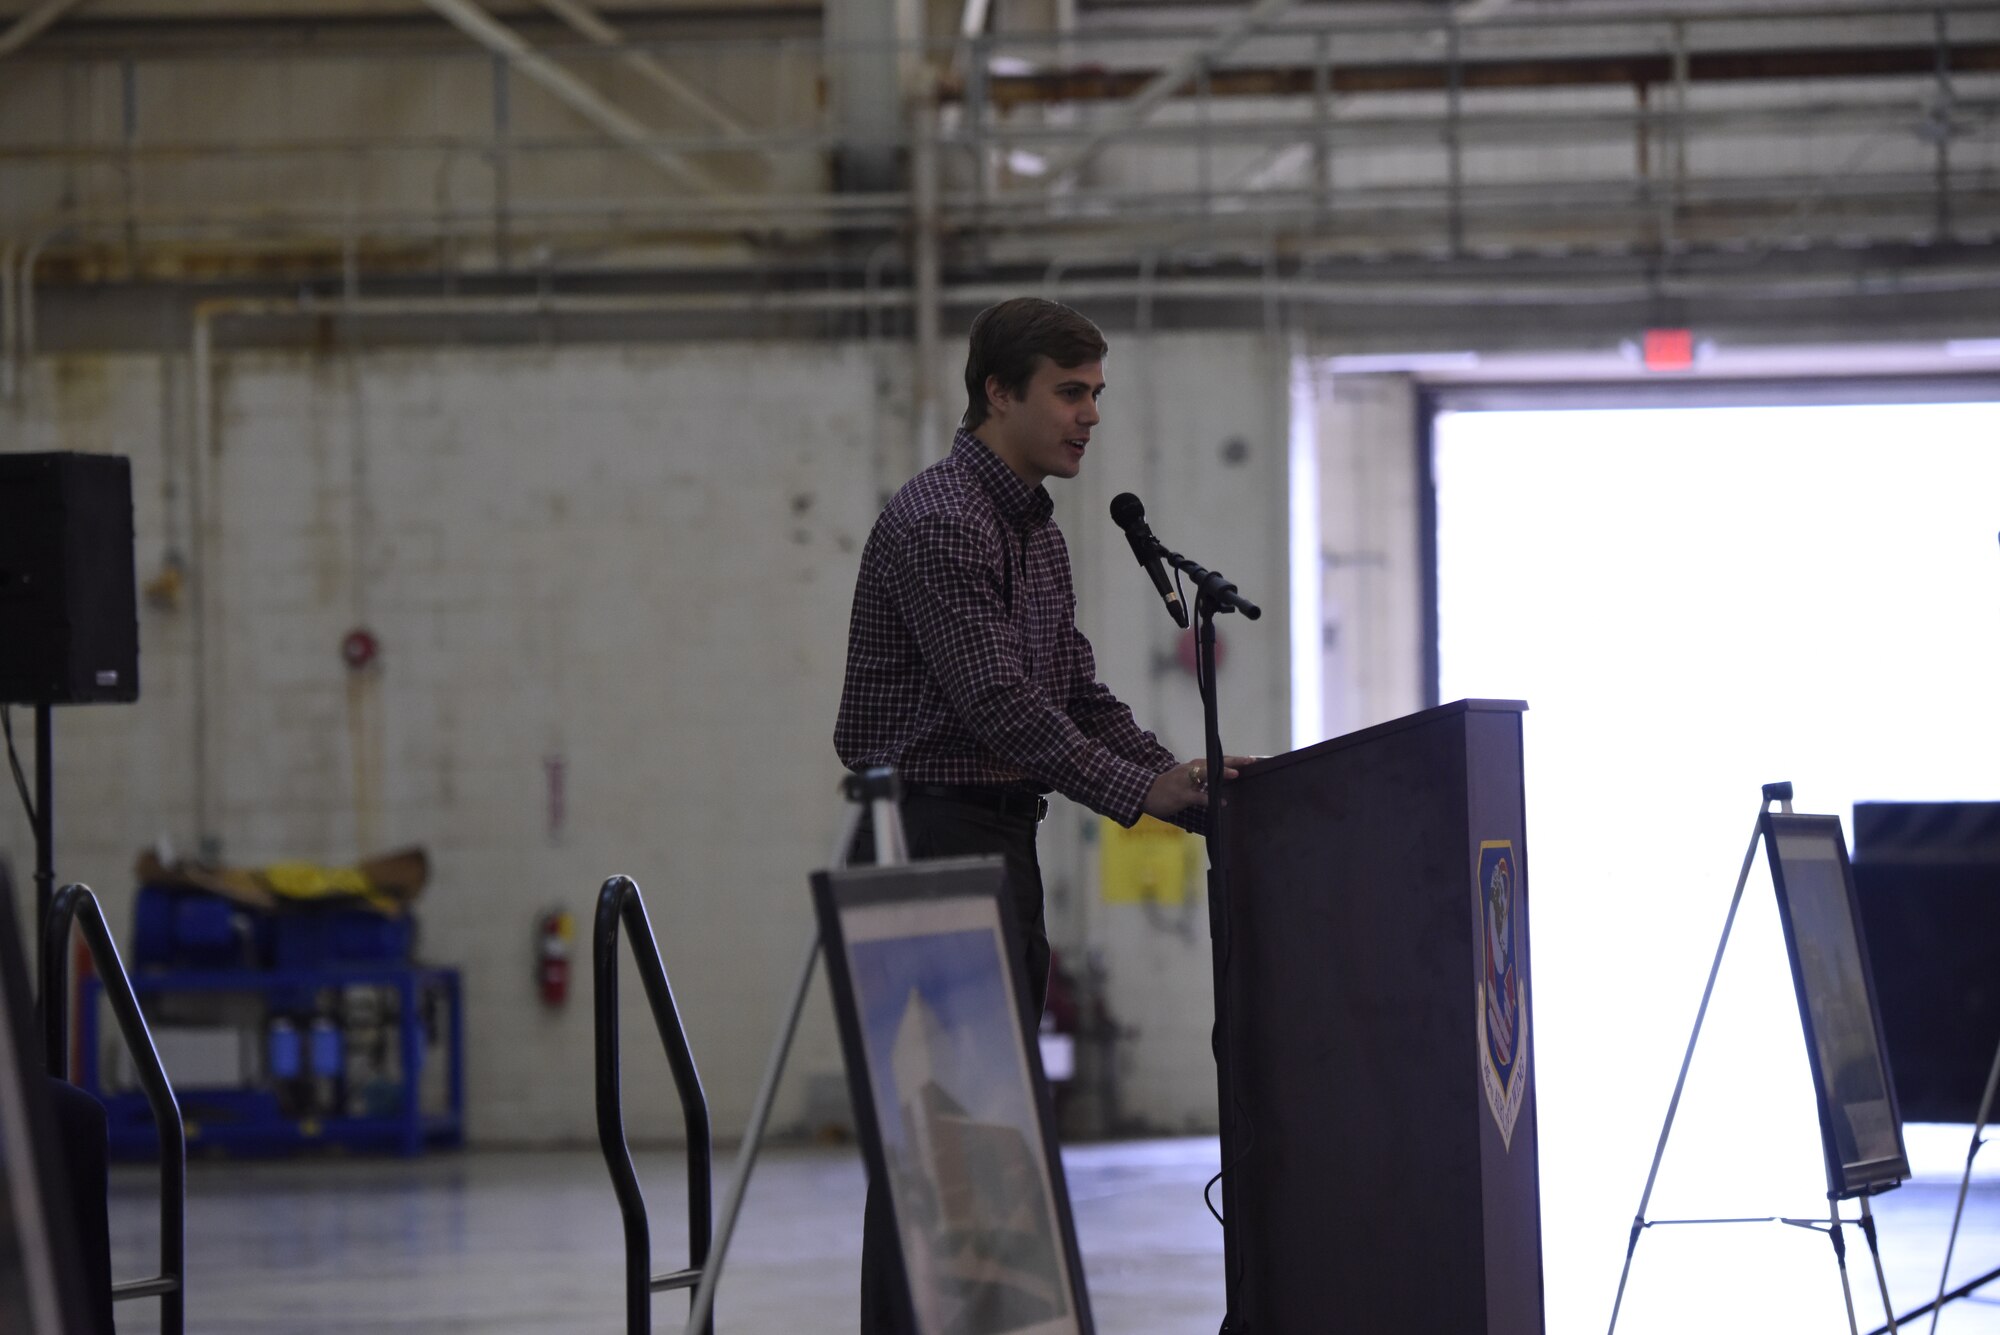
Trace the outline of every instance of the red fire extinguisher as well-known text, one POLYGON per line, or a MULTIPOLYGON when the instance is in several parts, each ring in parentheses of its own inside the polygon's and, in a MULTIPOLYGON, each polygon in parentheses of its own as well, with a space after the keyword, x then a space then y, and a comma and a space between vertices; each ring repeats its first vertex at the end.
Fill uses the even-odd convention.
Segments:
POLYGON ((552 1008, 562 1006, 567 1000, 570 975, 570 944, 573 933, 572 917, 567 910, 551 909, 540 915, 537 924, 537 973, 539 993, 544 1005, 552 1008))

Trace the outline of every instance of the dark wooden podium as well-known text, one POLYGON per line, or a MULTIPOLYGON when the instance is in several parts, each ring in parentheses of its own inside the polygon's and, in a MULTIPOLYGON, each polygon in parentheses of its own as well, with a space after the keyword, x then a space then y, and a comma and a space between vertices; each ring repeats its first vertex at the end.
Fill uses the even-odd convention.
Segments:
POLYGON ((1528 1334, 1544 1330, 1525 856, 1520 701, 1458 701, 1255 764, 1231 787, 1221 834, 1225 877, 1216 947, 1226 1264, 1234 1328, 1253 1335, 1528 1334))

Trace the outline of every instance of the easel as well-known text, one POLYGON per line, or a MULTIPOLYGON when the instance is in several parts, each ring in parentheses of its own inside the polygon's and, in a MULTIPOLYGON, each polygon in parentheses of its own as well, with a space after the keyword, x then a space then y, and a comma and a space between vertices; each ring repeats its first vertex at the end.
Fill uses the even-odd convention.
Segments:
MULTIPOLYGON (((1725 921, 1632 1227, 1607 1335, 1614 1335, 1638 1239, 1646 1228, 1658 1225, 1772 1222, 1827 1232, 1837 1260, 1850 1335, 1860 1335, 1848 1275, 1840 1200, 1830 1192, 1830 1218, 1746 1217, 1648 1221, 1646 1212, 1733 926, 1763 834, 1763 817, 1774 801, 1787 816, 1792 813, 1793 785, 1788 782, 1763 784, 1758 821, 1747 849, 1725 921)), ((1896 1335, 1897 1325, 1880 1258, 1876 1228, 1866 1191, 1860 1194, 1860 1226, 1868 1242, 1890 1335, 1896 1335)))
POLYGON ((2000 1276, 2000 1270, 1991 1271, 1947 1296, 1945 1291, 1957 1236, 1962 1219, 1975 1158, 1984 1141, 1984 1132, 1992 1113, 1996 1094, 1996 1087, 2000 1087, 2000 1045, 1996 1045, 1996 1050, 1977 1115, 1977 1119, 1967 1153, 1936 1297, 1930 1306, 1931 1316, 1930 1335, 1935 1335, 1939 1315, 1946 1302, 1964 1296, 2000 1276))
MULTIPOLYGON (((755 1098, 742 1141, 735 1171, 701 1278, 694 1292, 685 1335, 701 1335, 713 1306, 717 1284, 761 1144, 821 951, 821 938, 816 927, 807 947, 789 1007, 782 1018, 765 1073, 755 1098)), ((909 860, 900 819, 901 784, 894 771, 884 766, 846 777, 841 786, 850 806, 828 865, 837 869, 848 865, 848 856, 865 812, 871 821, 877 866, 901 865, 909 860)))
MULTIPOLYGON (((1996 1088, 2000 1088, 2000 1044, 1996 1044, 1995 1053, 1977 1115, 1963 1170, 1936 1298, 1927 1306, 1931 1314, 1930 1335, 1935 1335, 1939 1316, 1946 1303, 1967 1296, 2000 1276, 2000 1269, 1991 1270, 1947 1294, 1946 1289, 1957 1236, 1962 1219, 1975 1159, 1984 1141, 1984 1132, 1992 1113, 1996 1094, 1996 1088)), ((1920 1308, 1904 1318, 1920 1315, 1924 1309, 1920 1308)), ((1893 1318, 1886 1329, 1893 1331, 1895 1326, 1893 1318)))

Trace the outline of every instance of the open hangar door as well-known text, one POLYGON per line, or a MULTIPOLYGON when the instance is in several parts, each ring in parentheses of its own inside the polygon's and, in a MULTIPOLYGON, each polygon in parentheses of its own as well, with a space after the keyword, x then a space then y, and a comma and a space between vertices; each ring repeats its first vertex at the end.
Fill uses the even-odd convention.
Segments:
MULTIPOLYGON (((1426 666, 1434 700, 1478 696, 1529 700, 1527 766, 1535 911, 1549 1329, 1602 1328, 1630 1224, 1764 781, 1794 780, 1801 810, 1839 813, 1852 836, 1854 803, 2000 800, 2000 544, 2000 375, 1853 376, 1534 383, 1486 365, 1487 383, 1432 383, 1417 391, 1419 493, 1428 497, 1426 666)), ((1759 865, 1744 901, 1649 1213, 1654 1218, 1826 1214, 1811 1087, 1768 876, 1759 865)), ((1799 1229, 1761 1236, 1722 1228, 1655 1230, 1636 1267, 1620 1330, 1675 1329, 1696 1311, 1730 1310, 1750 1328, 1835 1327, 1845 1319, 1825 1242, 1799 1229)), ((1965 1131, 1915 1127, 1911 1147, 1956 1181, 1965 1131)), ((1944 1225, 1900 1289, 1899 1308, 1929 1296, 1944 1225)), ((1878 975, 1927 967, 1906 949, 1876 960, 1878 975)), ((2000 1032, 1982 1032, 1957 1043, 1978 1050, 1977 1086, 2000 1032)))

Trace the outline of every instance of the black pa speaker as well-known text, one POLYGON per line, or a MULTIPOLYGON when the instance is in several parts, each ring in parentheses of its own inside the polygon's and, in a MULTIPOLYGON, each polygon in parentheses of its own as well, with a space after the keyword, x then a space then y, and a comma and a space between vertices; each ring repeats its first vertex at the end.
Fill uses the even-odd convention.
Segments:
POLYGON ((139 693, 133 511, 130 462, 123 457, 65 452, 32 454, 0 453, 0 703, 63 704, 134 701, 139 693))
POLYGON ((1972 1122, 1977 1114, 2000 1029, 2000 802, 1867 802, 1853 806, 1854 882, 1878 997, 1883 1032, 1902 1116, 1909 1121, 1972 1122))

